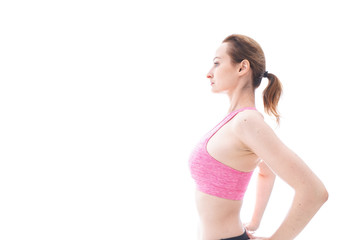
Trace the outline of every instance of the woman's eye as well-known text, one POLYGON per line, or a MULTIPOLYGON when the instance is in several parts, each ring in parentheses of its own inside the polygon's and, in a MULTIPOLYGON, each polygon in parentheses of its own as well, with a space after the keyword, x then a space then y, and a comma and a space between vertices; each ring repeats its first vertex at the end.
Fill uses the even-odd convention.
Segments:
POLYGON ((220 64, 218 62, 214 62, 214 65, 217 66, 220 64))

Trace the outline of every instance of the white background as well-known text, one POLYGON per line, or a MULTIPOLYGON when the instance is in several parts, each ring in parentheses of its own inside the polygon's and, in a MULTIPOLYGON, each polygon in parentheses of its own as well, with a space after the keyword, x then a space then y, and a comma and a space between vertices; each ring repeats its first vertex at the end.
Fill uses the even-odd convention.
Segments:
MULTIPOLYGON (((231 33, 240 33, 250 36, 261 44, 267 59, 267 70, 277 75, 283 83, 284 93, 279 106, 283 119, 276 131, 281 139, 302 158, 324 182, 330 194, 329 200, 318 213, 297 239, 358 239, 359 185, 358 163, 359 125, 358 103, 360 38, 358 24, 360 20, 356 1, 82 1, 14 1, 0 2, 0 239, 195 239, 198 221, 194 201, 194 185, 188 169, 188 157, 195 143, 227 114, 229 104, 227 95, 213 94, 206 74, 211 66, 215 51, 223 39, 231 33)), ((267 236, 274 232, 285 216, 294 192, 278 178, 258 235, 267 236)), ((253 177, 245 198, 242 215, 244 222, 249 219, 253 205, 255 181, 253 177)), ((266 79, 257 92, 257 109, 262 110, 261 91, 266 85, 266 79)), ((275 127, 273 119, 267 118, 268 123, 275 127)))

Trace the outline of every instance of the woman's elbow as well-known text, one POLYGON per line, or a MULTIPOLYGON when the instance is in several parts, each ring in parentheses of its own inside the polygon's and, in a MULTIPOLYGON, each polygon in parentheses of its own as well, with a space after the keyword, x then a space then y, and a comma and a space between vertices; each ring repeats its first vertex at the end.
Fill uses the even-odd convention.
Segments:
POLYGON ((322 189, 321 188, 320 198, 320 202, 321 200, 323 204, 324 203, 328 200, 329 196, 329 194, 326 188, 325 187, 324 185, 322 189))
POLYGON ((322 205, 323 204, 328 200, 329 194, 325 186, 321 183, 319 184, 308 184, 297 189, 295 187, 295 191, 309 201, 322 205))
POLYGON ((323 204, 328 200, 329 196, 329 194, 326 188, 323 184, 319 185, 321 186, 313 187, 312 192, 313 199, 317 202, 322 205, 323 204))

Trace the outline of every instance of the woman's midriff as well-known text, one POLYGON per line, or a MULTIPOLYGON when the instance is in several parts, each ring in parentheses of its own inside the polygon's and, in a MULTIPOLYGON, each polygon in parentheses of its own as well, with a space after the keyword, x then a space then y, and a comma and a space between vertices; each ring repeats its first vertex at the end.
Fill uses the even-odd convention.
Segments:
POLYGON ((196 191, 196 203, 200 219, 200 240, 217 240, 223 238, 227 238, 241 235, 244 231, 244 228, 240 219, 240 212, 242 204, 242 200, 239 201, 224 199, 214 196, 209 195, 200 191, 196 191))

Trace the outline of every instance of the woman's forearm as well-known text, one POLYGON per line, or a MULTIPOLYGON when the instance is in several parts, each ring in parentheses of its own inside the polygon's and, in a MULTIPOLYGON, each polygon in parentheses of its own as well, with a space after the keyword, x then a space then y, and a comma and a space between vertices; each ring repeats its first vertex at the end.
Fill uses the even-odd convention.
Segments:
POLYGON ((275 179, 275 175, 273 174, 264 175, 259 173, 257 180, 256 200, 253 215, 251 220, 250 225, 252 229, 248 229, 251 230, 256 230, 259 226, 262 218, 270 197, 273 187, 275 179))
POLYGON ((325 188, 321 188, 311 193, 304 191, 300 193, 296 191, 293 202, 287 216, 277 231, 273 235, 270 239, 273 240, 291 240, 295 238, 304 228, 315 214, 326 201, 328 197, 328 194, 325 188))

